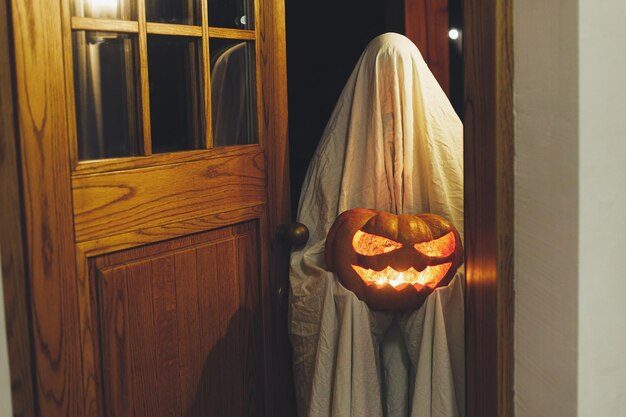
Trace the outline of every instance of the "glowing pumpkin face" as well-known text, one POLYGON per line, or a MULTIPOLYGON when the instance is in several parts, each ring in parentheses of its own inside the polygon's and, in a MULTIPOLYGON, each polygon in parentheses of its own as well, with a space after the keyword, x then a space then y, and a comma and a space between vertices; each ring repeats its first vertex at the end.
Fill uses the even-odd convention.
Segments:
POLYGON ((352 291, 372 309, 381 310, 405 310, 419 308, 434 289, 448 284, 463 261, 463 250, 459 234, 450 222, 440 216, 434 214, 400 215, 358 208, 346 211, 339 216, 331 228, 327 236, 325 253, 328 270, 336 272, 341 283, 348 289, 352 291))

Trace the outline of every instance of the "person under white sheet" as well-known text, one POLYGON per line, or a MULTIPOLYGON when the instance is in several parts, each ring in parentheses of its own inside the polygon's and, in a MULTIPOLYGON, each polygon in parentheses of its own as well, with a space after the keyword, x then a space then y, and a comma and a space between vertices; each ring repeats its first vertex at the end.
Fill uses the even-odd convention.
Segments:
POLYGON ((463 163, 462 124, 414 44, 403 35, 387 33, 372 40, 361 56, 338 101, 307 172, 300 197, 298 220, 310 229, 310 238, 305 247, 291 255, 289 329, 294 355, 294 371, 299 417, 406 417, 461 417, 465 416, 463 294, 464 272, 462 266, 449 286, 435 290, 419 310, 402 313, 373 311, 337 281, 336 276, 325 269, 324 246, 326 235, 337 216, 349 208, 361 207, 396 213, 436 213, 450 220, 463 236, 463 163))

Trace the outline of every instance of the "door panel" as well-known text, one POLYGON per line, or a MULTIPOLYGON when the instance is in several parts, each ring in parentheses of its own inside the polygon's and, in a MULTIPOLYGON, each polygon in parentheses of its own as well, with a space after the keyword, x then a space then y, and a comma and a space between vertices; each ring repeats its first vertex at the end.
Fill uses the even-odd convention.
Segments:
POLYGON ((171 223, 262 204, 266 202, 265 154, 257 148, 256 152, 221 158, 203 159, 191 162, 162 165, 155 167, 96 175, 76 176, 72 179, 76 237, 79 243, 140 229, 171 223))
POLYGON ((96 280, 98 312, 101 336, 102 394, 106 416, 123 416, 127 415, 155 417, 220 415, 237 417, 262 414, 263 370, 259 292, 260 280, 257 247, 258 234, 256 221, 204 233, 182 242, 165 242, 98 257, 91 261, 96 280))

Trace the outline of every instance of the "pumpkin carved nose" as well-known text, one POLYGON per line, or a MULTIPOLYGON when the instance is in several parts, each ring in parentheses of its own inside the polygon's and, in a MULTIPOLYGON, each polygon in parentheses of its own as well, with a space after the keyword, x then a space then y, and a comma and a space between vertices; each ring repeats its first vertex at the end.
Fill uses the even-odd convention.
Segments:
POLYGON ((412 267, 417 270, 420 271, 424 270, 429 264, 429 257, 421 254, 408 245, 406 245, 399 249, 378 255, 371 256, 359 255, 358 260, 358 264, 368 269, 379 271, 389 267, 399 272, 403 272, 412 267))
POLYGON ((389 262, 389 266, 396 270, 401 272, 406 271, 409 267, 413 266, 419 271, 423 270, 427 265, 418 265, 414 263, 412 249, 410 246, 406 246, 399 250, 404 253, 398 253, 398 256, 392 258, 389 262))

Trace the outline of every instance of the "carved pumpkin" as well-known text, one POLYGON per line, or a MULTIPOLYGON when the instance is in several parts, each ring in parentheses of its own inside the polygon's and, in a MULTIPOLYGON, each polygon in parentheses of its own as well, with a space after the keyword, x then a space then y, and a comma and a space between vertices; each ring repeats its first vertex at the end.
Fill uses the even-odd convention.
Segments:
POLYGON ((344 212, 336 220, 327 235, 325 253, 327 269, 337 273, 340 282, 348 289, 352 291, 371 308, 377 310, 406 310, 419 308, 434 289, 448 284, 463 261, 463 250, 459 233, 449 221, 435 214, 398 215, 366 209, 356 208, 344 212))

